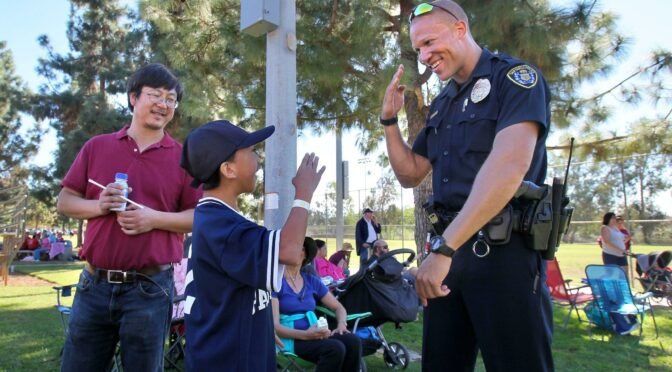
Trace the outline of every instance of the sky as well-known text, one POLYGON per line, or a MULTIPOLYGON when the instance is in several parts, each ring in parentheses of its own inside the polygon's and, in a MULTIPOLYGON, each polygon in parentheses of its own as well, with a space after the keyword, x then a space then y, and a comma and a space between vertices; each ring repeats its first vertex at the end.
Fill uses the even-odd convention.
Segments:
MULTIPOLYGON (((33 91, 37 91, 39 85, 45 82, 36 72, 39 58, 47 57, 45 50, 38 45, 38 35, 47 34, 56 52, 65 53, 69 50, 66 35, 66 25, 69 12, 69 2, 65 0, 0 0, 0 40, 6 41, 13 55, 17 73, 33 91)), ((613 84, 621 78, 628 75, 647 62, 651 51, 658 48, 672 49, 672 40, 669 36, 669 16, 672 12, 672 0, 641 0, 634 7, 632 0, 601 0, 601 9, 615 13, 618 17, 618 31, 630 38, 629 55, 609 79, 585 88, 586 94, 599 91, 613 84)), ((343 139, 343 159, 349 162, 350 183, 349 187, 354 204, 360 209, 364 194, 361 190, 372 187, 380 176, 381 170, 374 164, 375 156, 365 157, 355 147, 358 131, 345 132, 343 139)), ((336 179, 335 140, 332 134, 318 138, 308 133, 300 133, 297 145, 298 159, 304 152, 315 152, 327 166, 320 188, 316 192, 316 198, 324 193, 324 186, 336 179)), ((670 107, 654 106, 647 103, 634 107, 628 106, 616 115, 608 128, 620 136, 625 133, 628 124, 643 116, 654 117, 668 112, 670 107)), ((31 162, 38 165, 48 165, 56 148, 55 134, 52 129, 42 140, 39 153, 31 162)), ((669 191, 658 199, 668 215, 672 214, 672 199, 669 191)), ((403 195, 403 204, 408 205, 412 203, 412 192, 406 189, 403 195)), ((552 4, 567 4, 570 0, 551 0, 552 4)), ((556 145, 551 137, 548 144, 556 145)), ((132 0, 125 0, 128 4, 136 3, 132 0)), ((618 101, 612 100, 615 106, 619 106, 618 101)), ((380 147, 384 152, 384 143, 380 147)))

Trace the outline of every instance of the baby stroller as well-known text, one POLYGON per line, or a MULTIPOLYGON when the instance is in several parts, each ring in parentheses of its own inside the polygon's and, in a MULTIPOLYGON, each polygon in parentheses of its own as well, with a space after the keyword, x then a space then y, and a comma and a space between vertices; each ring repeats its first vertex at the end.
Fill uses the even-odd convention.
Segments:
POLYGON ((410 362, 410 356, 408 350, 402 344, 395 342, 387 342, 382 331, 382 326, 385 322, 404 323, 416 320, 419 306, 418 298, 414 288, 402 275, 403 269, 411 264, 415 257, 415 253, 412 249, 403 248, 390 251, 372 262, 368 267, 360 270, 336 288, 336 296, 349 313, 358 313, 369 312, 373 315, 360 320, 357 329, 351 330, 362 339, 362 352, 364 356, 374 354, 382 345, 384 361, 390 367, 396 369, 406 369, 410 362), (402 264, 393 257, 400 254, 409 254, 408 259, 402 264))
POLYGON ((666 298, 668 306, 672 306, 672 272, 668 266, 672 260, 672 251, 663 251, 661 252, 652 252, 647 255, 641 254, 636 256, 636 271, 639 277, 638 279, 643 287, 645 292, 651 292, 654 298, 666 298))

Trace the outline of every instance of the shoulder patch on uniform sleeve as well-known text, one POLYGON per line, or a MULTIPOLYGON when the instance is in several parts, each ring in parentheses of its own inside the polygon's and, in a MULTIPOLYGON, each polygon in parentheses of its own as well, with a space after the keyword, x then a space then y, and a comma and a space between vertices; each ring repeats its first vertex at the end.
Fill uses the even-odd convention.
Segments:
POLYGON ((517 85, 525 88, 530 89, 537 85, 538 78, 537 73, 531 66, 527 65, 520 65, 510 69, 507 73, 507 78, 517 85))

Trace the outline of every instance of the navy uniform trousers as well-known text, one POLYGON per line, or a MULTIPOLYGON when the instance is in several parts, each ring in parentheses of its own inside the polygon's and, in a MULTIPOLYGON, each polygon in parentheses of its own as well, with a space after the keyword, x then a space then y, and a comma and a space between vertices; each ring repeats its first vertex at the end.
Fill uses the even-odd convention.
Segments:
MULTIPOLYGON (((424 336, 422 362, 423 371, 473 371, 478 350, 480 349, 487 371, 553 371, 551 344, 553 328, 552 306, 546 284, 546 264, 539 253, 525 247, 521 236, 513 232, 510 242, 506 245, 492 246, 489 255, 480 259, 472 251, 473 239, 459 249, 454 256, 449 273, 445 281, 451 291, 448 296, 430 300, 424 314, 424 336)), ((483 253, 484 249, 479 243, 478 252, 483 253)))

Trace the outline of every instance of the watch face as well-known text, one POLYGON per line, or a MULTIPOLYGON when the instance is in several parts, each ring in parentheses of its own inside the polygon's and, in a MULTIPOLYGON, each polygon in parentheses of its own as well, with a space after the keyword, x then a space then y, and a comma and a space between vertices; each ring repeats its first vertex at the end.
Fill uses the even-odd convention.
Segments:
POLYGON ((433 252, 437 250, 442 246, 445 244, 445 239, 441 236, 436 236, 432 238, 430 242, 430 248, 433 252))

